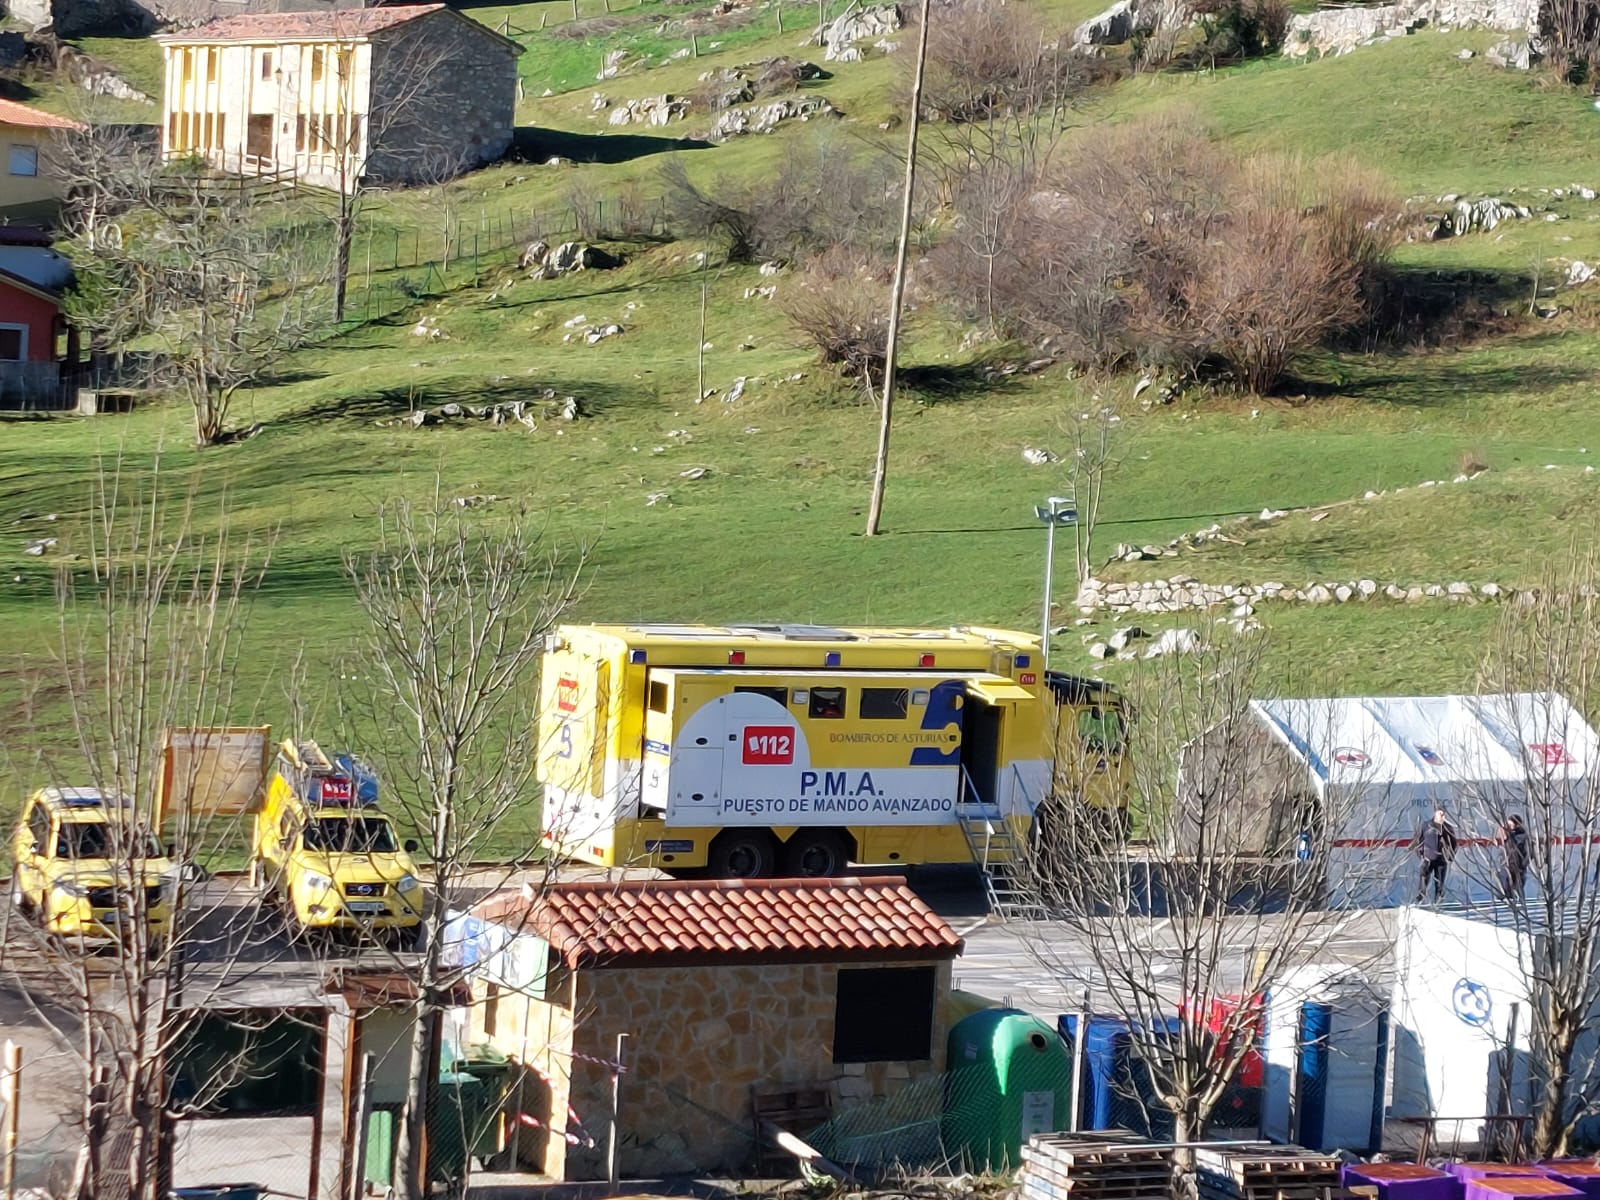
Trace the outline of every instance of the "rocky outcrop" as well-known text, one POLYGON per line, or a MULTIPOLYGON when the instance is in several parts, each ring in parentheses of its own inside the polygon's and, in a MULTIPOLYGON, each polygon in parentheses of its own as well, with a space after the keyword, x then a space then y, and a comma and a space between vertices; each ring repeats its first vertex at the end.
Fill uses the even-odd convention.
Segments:
POLYGON ((5 7, 11 19, 32 29, 50 28, 59 39, 98 35, 121 36, 141 36, 154 31, 157 20, 150 9, 134 0, 7 0, 5 7))
POLYGON ((794 91, 802 83, 830 78, 830 74, 812 62, 780 56, 758 62, 703 73, 698 81, 706 87, 709 105, 716 112, 768 96, 794 91))
POLYGON ((846 12, 820 31, 819 39, 824 48, 824 61, 849 62, 859 60, 862 54, 856 43, 883 39, 901 28, 903 20, 898 6, 890 4, 851 10, 846 12))
POLYGON ((618 126, 633 123, 640 123, 658 127, 685 116, 689 110, 690 102, 687 97, 665 94, 618 102, 611 110, 608 119, 609 125, 618 126))
POLYGON ((611 269, 621 265, 621 260, 607 252, 583 242, 566 242, 552 248, 542 241, 536 241, 525 249, 519 261, 519 268, 529 271, 530 277, 536 280, 550 279, 572 272, 590 269, 611 269))
POLYGON ((1155 29, 1161 6, 1146 2, 1141 5, 1140 0, 1117 0, 1111 6, 1079 25, 1073 33, 1073 44, 1081 49, 1092 47, 1124 44, 1136 34, 1147 34, 1155 29))
POLYGON ((1288 57, 1341 55, 1361 46, 1405 36, 1422 28, 1482 28, 1512 32, 1537 29, 1539 0, 1402 0, 1398 3, 1367 7, 1331 8, 1293 16, 1282 52, 1288 57))
POLYGON ((1490 197, 1475 200, 1459 199, 1452 210, 1441 218, 1432 235, 1436 240, 1477 232, 1490 232, 1506 220, 1527 220, 1533 214, 1528 207, 1490 197))
POLYGON ((842 115, 827 99, 819 96, 783 98, 767 104, 727 109, 718 120, 710 132, 710 139, 718 141, 741 135, 769 133, 781 123, 792 120, 807 121, 817 117, 836 117, 842 115))

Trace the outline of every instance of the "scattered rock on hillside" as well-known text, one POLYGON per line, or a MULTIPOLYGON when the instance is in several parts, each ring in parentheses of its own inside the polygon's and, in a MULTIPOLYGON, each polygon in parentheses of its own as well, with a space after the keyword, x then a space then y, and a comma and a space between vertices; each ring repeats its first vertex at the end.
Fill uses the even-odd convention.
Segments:
POLYGON ((1025 462, 1034 466, 1046 465, 1061 461, 1058 455, 1044 448, 1026 447, 1022 452, 1022 456, 1025 462))
POLYGON ((1159 6, 1149 3, 1141 5, 1140 0, 1117 0, 1112 5, 1079 25, 1073 33, 1073 42, 1079 49, 1109 45, 1118 45, 1128 42, 1134 35, 1152 32, 1156 26, 1159 6))
POLYGON ((673 120, 682 119, 689 112, 690 102, 687 97, 665 94, 647 97, 620 102, 611 110, 608 120, 610 125, 617 126, 633 123, 642 123, 657 127, 664 126, 673 120))
POLYGON ((597 81, 603 81, 616 77, 622 71, 629 52, 625 49, 617 49, 606 54, 600 71, 597 76, 597 81))
POLYGON ((1176 654, 1196 654, 1201 648, 1200 638, 1192 628, 1176 628, 1164 631, 1143 653, 1144 658, 1149 659, 1176 654))
POLYGON ((1542 57, 1534 48, 1530 39, 1508 39, 1497 44, 1486 53, 1486 60, 1492 65, 1508 69, 1527 70, 1542 57))
POLYGON ((588 344, 592 345, 602 340, 619 335, 624 332, 623 327, 614 323, 587 330, 585 334, 585 339, 588 344))
POLYGON ((792 120, 808 121, 814 117, 838 116, 842 115, 827 99, 819 96, 783 98, 767 104, 728 109, 718 120, 709 135, 712 140, 721 140, 740 135, 769 133, 781 123, 792 120))

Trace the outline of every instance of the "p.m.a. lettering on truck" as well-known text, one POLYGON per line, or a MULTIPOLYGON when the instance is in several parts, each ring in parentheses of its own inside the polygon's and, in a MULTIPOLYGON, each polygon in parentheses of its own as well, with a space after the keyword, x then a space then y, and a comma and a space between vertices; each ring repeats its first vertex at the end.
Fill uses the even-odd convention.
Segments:
POLYGON ((1108 820, 1124 820, 1128 773, 1123 702, 1109 685, 1040 670, 1037 637, 981 627, 934 630, 803 626, 596 625, 563 627, 549 637, 542 666, 538 761, 543 792, 545 844, 556 855, 606 866, 654 866, 685 877, 834 876, 851 865, 971 862, 973 822, 1004 826, 1019 844, 1063 780, 1077 802, 1102 810, 1108 820))

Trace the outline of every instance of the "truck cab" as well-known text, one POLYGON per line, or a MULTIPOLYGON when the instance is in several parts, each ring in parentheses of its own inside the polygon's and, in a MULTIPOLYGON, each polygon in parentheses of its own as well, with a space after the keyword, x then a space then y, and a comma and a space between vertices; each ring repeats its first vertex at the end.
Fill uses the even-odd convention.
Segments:
POLYGON ((391 819, 378 808, 378 782, 375 774, 349 754, 330 759, 314 740, 284 742, 263 805, 255 817, 250 877, 266 903, 278 909, 292 934, 319 932, 386 933, 404 945, 413 944, 420 929, 425 893, 412 855, 417 843, 400 839, 391 819))
POLYGON ((45 787, 30 795, 13 838, 12 905, 35 919, 47 933, 72 942, 120 943, 140 933, 151 942, 162 937, 169 926, 176 883, 172 864, 156 835, 138 823, 127 798, 87 787, 45 787))

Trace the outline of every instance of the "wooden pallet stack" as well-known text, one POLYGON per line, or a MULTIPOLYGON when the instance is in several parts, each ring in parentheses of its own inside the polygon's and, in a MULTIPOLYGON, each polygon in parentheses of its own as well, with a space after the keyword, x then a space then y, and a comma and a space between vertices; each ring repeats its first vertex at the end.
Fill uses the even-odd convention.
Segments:
POLYGON ((1097 1131, 1084 1134, 1055 1133, 1035 1135, 1022 1150, 1022 1166, 1017 1179, 1017 1200, 1166 1200, 1170 1193, 1171 1145, 1153 1143, 1121 1131, 1097 1131))
POLYGON ((1247 1147, 1200 1148, 1194 1151, 1199 1200, 1323 1200, 1340 1187, 1340 1159, 1336 1156, 1308 1151, 1298 1147, 1256 1145, 1247 1147))

